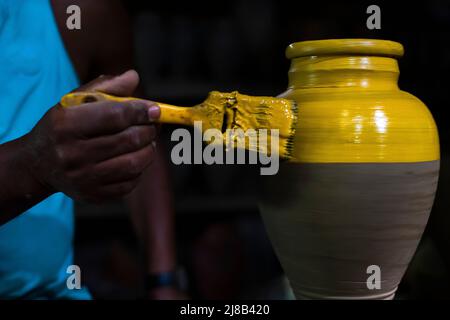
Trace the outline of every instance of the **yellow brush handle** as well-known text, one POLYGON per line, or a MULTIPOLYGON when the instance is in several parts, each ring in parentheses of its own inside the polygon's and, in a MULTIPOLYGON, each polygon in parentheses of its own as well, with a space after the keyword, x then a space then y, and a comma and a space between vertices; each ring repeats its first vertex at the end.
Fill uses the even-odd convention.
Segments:
MULTIPOLYGON (((99 92, 74 92, 66 95, 62 98, 60 104, 64 107, 76 106, 87 103, 102 101, 114 101, 121 102, 133 100, 145 100, 132 97, 118 97, 99 92)), ((164 123, 187 125, 193 125, 195 119, 194 118, 195 108, 189 107, 180 107, 156 102, 161 111, 161 115, 157 122, 164 123)))

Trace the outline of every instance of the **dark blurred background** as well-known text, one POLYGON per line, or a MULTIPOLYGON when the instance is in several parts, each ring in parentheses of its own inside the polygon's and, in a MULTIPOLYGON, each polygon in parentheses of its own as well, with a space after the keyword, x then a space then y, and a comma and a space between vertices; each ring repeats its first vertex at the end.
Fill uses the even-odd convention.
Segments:
MULTIPOLYGON (((405 47, 405 56, 400 61, 400 87, 420 98, 430 109, 438 125, 441 142, 441 173, 436 201, 424 236, 397 294, 397 299, 432 298, 450 298, 450 196, 449 120, 450 26, 450 2, 431 0, 424 2, 359 2, 315 1, 235 0, 206 2, 184 1, 152 1, 126 2, 133 20, 137 63, 147 96, 154 100, 181 105, 193 105, 203 100, 210 90, 238 91, 254 95, 276 95, 286 90, 289 62, 283 54, 288 44, 304 40, 359 37, 387 39, 401 42, 405 47), (372 3, 381 7, 381 30, 367 30, 366 25, 366 9, 372 3)), ((201 299, 278 299, 293 298, 265 232, 257 207, 258 168, 246 166, 171 165, 170 172, 175 195, 178 260, 184 271, 184 285, 190 297, 201 299)), ((125 206, 119 202, 99 206, 77 205, 76 261, 83 269, 83 280, 97 299, 142 297, 142 264, 136 239, 125 206)), ((170 151, 171 126, 163 127, 162 138, 170 151)))

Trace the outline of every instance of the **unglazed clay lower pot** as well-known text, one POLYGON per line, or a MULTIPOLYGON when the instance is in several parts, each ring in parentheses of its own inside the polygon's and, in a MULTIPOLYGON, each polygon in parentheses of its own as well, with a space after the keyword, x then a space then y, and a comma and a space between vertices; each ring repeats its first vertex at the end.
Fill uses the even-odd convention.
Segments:
POLYGON ((272 177, 264 177, 264 195, 261 202, 261 211, 273 245, 297 298, 319 299, 392 299, 421 238, 433 203, 439 173, 439 145, 436 127, 432 117, 426 106, 414 96, 399 89, 397 83, 399 72, 397 59, 403 55, 403 45, 392 41, 357 39, 298 42, 287 48, 287 56, 291 61, 288 90, 280 96, 296 100, 298 107, 298 117, 292 160, 281 165, 279 173, 272 177), (379 268, 379 278, 370 278, 374 273, 373 268, 379 268))

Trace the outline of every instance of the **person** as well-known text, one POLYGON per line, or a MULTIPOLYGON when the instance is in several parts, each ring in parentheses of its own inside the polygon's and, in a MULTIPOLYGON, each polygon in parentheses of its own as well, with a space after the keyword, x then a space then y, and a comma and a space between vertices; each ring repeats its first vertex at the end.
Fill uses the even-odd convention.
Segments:
MULTIPOLYGON (((95 102, 64 109, 57 103, 61 97, 72 90, 97 90, 120 96, 132 96, 138 87, 139 77, 133 69, 130 23, 119 0, 32 0, 0 0, 0 77, 2 85, 0 89, 0 251, 0 298, 53 299, 91 299, 87 289, 71 290, 66 286, 67 267, 73 263, 72 241, 74 233, 73 200, 98 202, 130 194, 128 198, 138 233, 146 248, 147 272, 154 277, 174 270, 176 266, 173 229, 173 212, 164 161, 156 142, 157 129, 155 122, 161 114, 158 105, 148 102, 95 102), (70 30, 66 27, 67 7, 74 4, 81 8, 82 18, 81 30, 70 30), (80 87, 80 83, 96 77, 96 79, 80 87), (104 74, 115 74, 118 76, 97 76, 104 74)), ((174 299, 182 296, 176 288, 169 286, 149 289, 148 297, 158 299, 174 299)))

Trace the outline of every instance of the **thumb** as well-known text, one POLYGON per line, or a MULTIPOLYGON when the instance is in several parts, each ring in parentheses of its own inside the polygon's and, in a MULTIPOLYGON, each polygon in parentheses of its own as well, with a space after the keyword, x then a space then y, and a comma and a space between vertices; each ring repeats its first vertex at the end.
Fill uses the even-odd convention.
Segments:
POLYGON ((132 96, 137 87, 139 83, 139 77, 138 73, 134 70, 129 70, 120 75, 116 76, 101 76, 94 80, 80 87, 77 91, 98 91, 109 94, 119 96, 132 96))

